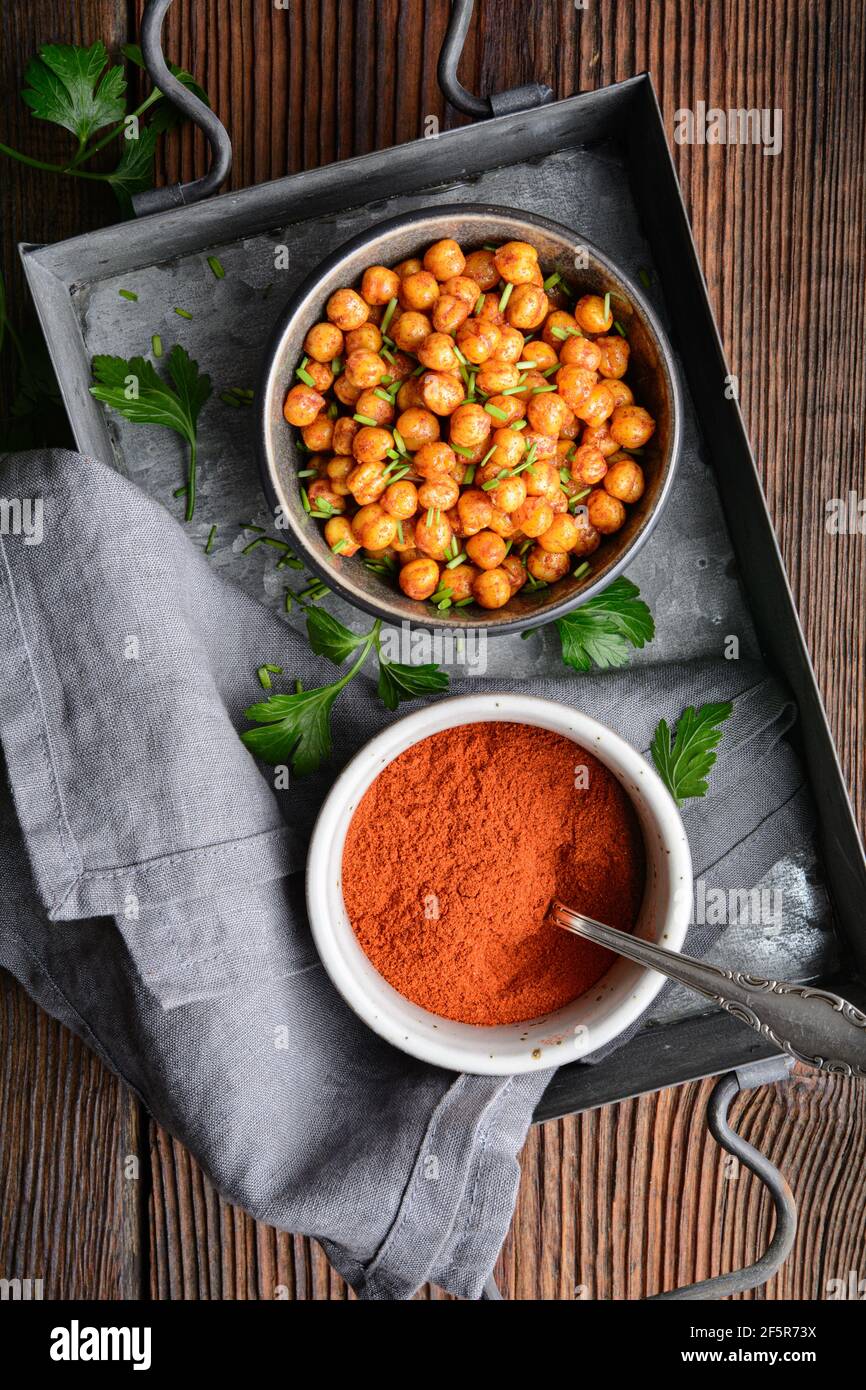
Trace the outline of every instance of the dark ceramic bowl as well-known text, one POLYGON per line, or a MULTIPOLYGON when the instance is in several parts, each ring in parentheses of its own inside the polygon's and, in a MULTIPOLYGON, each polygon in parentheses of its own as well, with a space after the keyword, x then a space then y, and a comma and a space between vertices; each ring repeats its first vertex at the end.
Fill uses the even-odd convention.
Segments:
POLYGON ((289 539, 310 569, 350 603, 393 625, 406 621, 429 628, 466 626, 494 633, 512 632, 560 617, 602 590, 629 565, 654 528, 672 488, 682 432, 681 395, 671 349, 655 315, 636 285, 579 234, 535 214, 483 205, 450 205, 417 210, 369 229, 331 254, 293 295, 276 328, 267 353, 262 386, 257 395, 260 464, 265 492, 289 539), (356 286, 365 268, 372 264, 395 265, 444 237, 454 237, 466 252, 490 242, 525 240, 536 246, 545 278, 556 270, 584 292, 612 293, 616 317, 626 331, 632 351, 627 379, 637 399, 654 417, 658 426, 641 459, 647 486, 641 501, 627 508, 627 523, 590 557, 591 571, 580 579, 566 578, 546 589, 519 592, 503 608, 490 612, 473 605, 443 613, 406 597, 394 582, 369 571, 358 556, 343 559, 329 550, 321 522, 306 515, 296 474, 303 457, 296 444, 296 431, 284 421, 281 407, 303 353, 303 341, 310 327, 323 318, 326 301, 337 288, 356 286), (578 253, 588 261, 586 268, 574 267, 578 253))

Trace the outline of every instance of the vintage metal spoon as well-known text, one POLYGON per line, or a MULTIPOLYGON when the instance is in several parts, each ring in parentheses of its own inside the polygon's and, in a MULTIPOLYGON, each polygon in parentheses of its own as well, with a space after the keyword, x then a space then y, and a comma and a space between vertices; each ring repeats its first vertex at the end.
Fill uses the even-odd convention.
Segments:
POLYGON ((547 916, 552 923, 678 981, 707 998, 757 1031, 778 1049, 811 1066, 839 1075, 866 1077, 866 1013, 834 993, 806 985, 775 981, 718 967, 630 935, 585 916, 554 900, 547 916))

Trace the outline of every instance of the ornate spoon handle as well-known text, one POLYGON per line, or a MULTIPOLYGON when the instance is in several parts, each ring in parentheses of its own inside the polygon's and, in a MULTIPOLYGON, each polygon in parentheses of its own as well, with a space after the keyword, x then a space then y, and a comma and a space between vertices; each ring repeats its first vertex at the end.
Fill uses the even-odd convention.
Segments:
POLYGON ((836 994, 810 986, 769 980, 732 970, 726 970, 638 938, 597 922, 554 900, 548 912, 551 923, 593 941, 625 957, 676 980, 714 1002, 736 1018, 756 1030, 780 1050, 809 1065, 834 1074, 866 1077, 866 1014, 836 994))

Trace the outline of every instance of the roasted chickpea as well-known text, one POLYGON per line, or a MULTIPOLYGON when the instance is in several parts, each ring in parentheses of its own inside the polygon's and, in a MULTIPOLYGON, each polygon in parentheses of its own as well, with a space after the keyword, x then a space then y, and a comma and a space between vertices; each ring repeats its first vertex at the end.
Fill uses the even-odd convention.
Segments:
POLYGON ((605 313, 605 299, 597 295, 587 295, 579 299, 575 307, 574 313, 577 324, 585 332, 595 334, 606 334, 613 325, 613 314, 609 307, 605 313))
POLYGON ((290 389, 285 399, 283 410, 284 417, 288 423, 297 427, 305 427, 311 425, 320 413, 327 405, 325 398, 317 391, 300 383, 290 389))
POLYGON ((356 533, 362 545, 366 550, 381 551, 388 548, 396 537, 397 533, 397 520, 383 510, 378 516, 368 519, 356 533))
POLYGON ((558 393, 549 391, 533 396, 527 404, 527 418, 532 429, 546 435, 558 438, 571 413, 566 401, 558 393))
POLYGON ((304 352, 315 361, 324 364, 328 364, 341 355, 344 349, 344 336, 342 331, 332 323, 322 322, 313 326, 308 332, 304 340, 304 352))
POLYGON ((633 393, 625 381, 615 378, 603 378, 600 384, 607 386, 610 391, 614 401, 614 408, 621 406, 634 404, 634 398, 633 393))
POLYGON ((311 483, 307 490, 308 499, 314 508, 318 507, 325 511, 342 513, 346 508, 345 496, 337 493, 328 478, 318 478, 311 483))
POLYGON ((612 393, 607 386, 600 384, 594 386, 586 400, 579 406, 574 408, 577 416, 588 424, 595 426, 602 424, 614 414, 614 401, 612 393))
POLYGON ((640 466, 633 460, 622 460, 612 462, 604 479, 604 488, 612 496, 622 502, 632 504, 638 501, 643 494, 645 487, 644 475, 640 466))
POLYGON ((559 490, 548 499, 555 516, 563 513, 569 510, 567 497, 564 490, 559 490))
POLYGON ((307 364, 306 371, 313 381, 314 389, 323 394, 330 389, 334 382, 335 376, 329 365, 311 360, 307 364))
POLYGON ((500 278, 509 283, 517 285, 529 283, 534 279, 538 269, 538 252, 531 244, 513 240, 500 247, 493 256, 500 278))
POLYGON ((550 312, 546 318, 542 332, 542 340, 556 349, 562 348, 570 336, 576 335, 578 331, 576 320, 572 314, 564 310, 557 309, 550 312))
POLYGON ((518 592, 527 583, 527 572, 520 558, 514 554, 508 554, 503 561, 501 568, 507 574, 511 588, 512 595, 518 592))
POLYGON ((358 328, 367 321, 370 315, 370 307, 357 292, 351 289, 342 289, 335 292, 328 301, 326 311, 328 319, 345 333, 358 328))
POLYGON ((542 549, 549 553, 555 554, 568 553, 578 541, 578 527, 573 517, 566 511, 555 516, 551 526, 539 536, 538 543, 542 549))
POLYGON ((334 517, 325 522, 324 533, 327 544, 333 550, 338 547, 336 552, 342 557, 348 558, 357 553, 360 547, 353 534, 349 521, 343 517, 334 517))
POLYGON ((479 488, 470 487, 460 494, 457 504, 457 510, 464 536, 471 536, 483 530, 489 526, 493 516, 493 505, 487 493, 479 488))
POLYGON ((352 385, 364 390, 375 388, 388 373, 388 367, 384 360, 374 352, 363 350, 353 352, 347 360, 345 367, 345 373, 352 385))
POLYGON ((555 553, 546 551, 537 543, 529 552, 526 558, 526 564, 529 574, 538 581, 553 583, 562 578, 570 571, 570 558, 568 553, 555 553))
POLYGON ((313 452, 327 451, 331 449, 334 432, 334 422, 325 412, 321 412, 312 423, 302 428, 302 438, 308 449, 313 452))
POLYGON ((597 374, 600 364, 602 354, 594 341, 586 337, 570 335, 562 345, 559 352, 559 360, 564 365, 574 365, 597 374))
POLYGON ((355 413, 375 420, 381 426, 387 426, 392 425, 396 414, 395 407, 373 390, 364 390, 355 404, 355 413))
POLYGON ((350 418, 345 416, 337 419, 334 423, 333 437, 331 446, 335 454, 346 455, 353 455, 353 440, 361 427, 359 423, 350 418))
POLYGON ((459 296, 448 294, 442 294, 435 304, 432 313, 432 321, 434 329, 441 333, 454 334, 468 318, 471 309, 459 296))
POLYGON ((522 476, 517 476, 503 479, 495 488, 490 489, 491 497, 495 508, 509 514, 515 513, 522 505, 527 495, 526 484, 522 476))
POLYGON ((499 567, 506 554, 507 547, 502 537, 488 528, 470 537, 466 543, 466 552, 470 559, 480 570, 491 570, 499 567))
POLYGON ((362 506, 377 502, 382 496, 389 484, 382 463, 371 461, 358 464, 349 474, 346 481, 349 489, 356 502, 362 506))
POLYGON ((521 284, 513 291, 506 308, 506 317, 509 325, 520 330, 533 330, 543 322, 549 310, 549 301, 543 288, 532 284, 521 284))
POLYGON ((498 326, 477 317, 471 317, 462 324, 457 333, 457 343, 464 355, 476 365, 482 364, 495 356, 500 339, 500 332, 498 326))
POLYGON ((394 267, 395 273, 402 279, 410 275, 420 272, 423 268, 423 261, 415 256, 404 260, 394 267))
POLYGON ((578 528, 578 538, 572 549, 572 554, 579 557, 584 557, 595 552, 601 543, 601 535, 590 521, 586 507, 579 507, 573 516, 578 528))
POLYGON ((634 449, 643 447, 651 437, 656 427, 654 419, 643 407, 632 405, 625 405, 615 408, 609 429, 612 438, 621 448, 634 449))
POLYGON ((361 395, 361 388, 355 386, 343 371, 336 379, 334 386, 334 394, 341 403, 352 407, 361 395))
POLYGON ((545 497, 550 501, 560 490, 560 481, 558 469, 554 464, 548 461, 537 461, 524 473, 528 495, 545 497))
POLYGON ((351 457, 339 455, 333 455, 329 460, 326 466, 325 473, 330 482, 333 491, 339 495, 344 496, 349 494, 348 477, 356 466, 355 460, 351 457))
POLYGON ((443 576, 443 586, 448 587, 451 591, 452 602, 456 603, 472 596, 474 582, 479 572, 472 565, 462 564, 451 569, 446 569, 443 576))
POLYGON ((432 309, 439 297, 439 285, 435 277, 425 269, 402 278, 398 295, 400 305, 404 310, 425 311, 432 309))
POLYGON ((571 410, 578 414, 580 408, 589 397, 598 380, 596 372, 574 365, 565 365, 556 373, 556 382, 559 393, 571 410))
POLYGON ((396 399, 396 406, 398 411, 403 412, 411 408, 423 405, 418 387, 418 379, 410 376, 400 387, 396 399))
POLYGON ((575 450, 569 465, 573 479, 582 486, 594 486, 605 477, 608 465, 602 452, 598 447, 591 445, 581 445, 575 450))
POLYGON ((432 512, 420 513, 415 523, 415 545, 424 554, 440 561, 444 560, 451 544, 453 533, 447 518, 439 511, 433 508, 432 512))
POLYGON ((414 311, 407 311, 392 319, 390 330, 390 336, 398 348, 408 353, 417 353, 420 346, 433 331, 431 320, 422 313, 414 311))
POLYGON ((492 429, 492 419, 490 414, 482 407, 476 403, 465 403, 460 405, 451 417, 449 434, 451 442, 463 448, 473 449, 486 443, 492 429))
POLYGON ((419 379, 420 396, 428 410, 439 416, 448 416, 453 414, 465 398, 465 388, 460 378, 444 372, 427 371, 419 379))
POLYGON ((393 298, 397 297, 400 284, 400 278, 396 272, 386 267, 377 265, 366 268, 362 278, 361 293, 364 300, 370 305, 387 305, 393 298))
POLYGON ((489 323, 500 329, 506 326, 506 319, 499 307, 499 297, 494 294, 487 294, 476 310, 476 317, 483 322, 489 323))
POLYGON ((491 442, 495 447, 495 452, 491 455, 492 477, 499 471, 516 467, 526 457, 527 447, 524 441, 522 432, 512 430, 508 428, 499 428, 494 431, 491 442))
POLYGON ((423 261, 424 269, 434 275, 437 281, 443 282, 453 277, 462 275, 466 264, 466 259, 458 243, 451 239, 443 239, 433 244, 426 252, 423 261))
POLYGON ((524 335, 516 328, 506 325, 500 329, 500 342, 497 351, 497 361, 515 364, 523 360, 523 350, 525 343, 524 335))
POLYGON ((557 364, 558 360, 556 350, 540 339, 535 339, 529 342, 525 342, 521 355, 521 360, 531 362, 536 370, 542 373, 551 367, 557 364))
POLYGON ((403 412, 398 418, 396 428, 409 450, 414 453, 425 445, 437 441, 440 436, 440 426, 437 417, 426 408, 412 407, 403 412))
POLYGON ((540 373, 533 368, 523 372, 519 388, 515 393, 516 397, 523 400, 528 404, 534 395, 539 392, 544 392, 555 385, 540 373))
POLYGON ((364 426, 359 429, 352 442, 353 457, 360 463, 377 463, 383 460, 394 446, 393 435, 389 430, 378 427, 364 426))
POLYGON ((414 519, 394 518, 398 521, 397 534, 392 544, 392 548, 397 554, 401 564, 408 563, 411 559, 418 558, 420 554, 415 546, 414 519))
POLYGON ((582 431, 581 441, 585 445, 593 445, 598 448, 606 459, 618 452, 619 446, 612 437, 607 424, 596 427, 588 426, 582 431))
POLYGON ((496 395, 490 396, 485 408, 491 415, 493 411, 501 412, 494 417, 502 426, 509 425, 524 418, 526 414, 526 402, 514 395, 496 395))
POLYGON ((454 348, 453 340, 449 335, 439 332, 432 332, 421 345, 418 351, 419 362, 433 371, 446 372, 458 369, 459 363, 454 348))
POLYGON ((416 487, 409 479, 400 479, 387 487, 382 497, 382 505, 385 511, 396 519, 401 521, 406 520, 414 516, 418 509, 419 497, 416 487))
POLYGON ((401 568, 398 579, 400 587, 407 597, 419 601, 427 600, 438 589, 440 572, 439 566, 434 559, 425 557, 410 561, 401 568))
POLYGON ((560 439, 570 441, 575 440, 583 428, 583 422, 578 421, 577 417, 571 409, 566 406, 566 416, 564 421, 560 428, 560 439))
POLYGON ((382 344, 382 334, 378 327, 373 323, 369 321, 357 329, 352 331, 345 335, 345 344, 344 349, 348 358, 357 351, 368 351, 378 354, 382 344))
POLYGON ((603 377, 618 379, 625 375, 628 368, 630 353, 630 348, 627 340, 620 335, 596 338, 596 345, 601 354, 599 369, 603 377))
POLYGON ((494 506, 488 529, 506 541, 513 539, 517 530, 516 524, 512 515, 494 506))
POLYGON ((535 495, 526 497, 514 516, 515 522, 524 535, 530 538, 536 538, 544 534, 550 527, 554 520, 554 513, 550 502, 542 496, 535 495))
POLYGON ((493 395, 507 390, 517 385, 521 376, 516 365, 497 358, 492 359, 481 366, 476 378, 476 387, 486 395, 493 395))
POLYGON ((413 471, 425 479, 430 479, 452 475, 457 463, 456 455, 450 446, 444 442, 438 441, 432 441, 424 444, 418 448, 413 461, 413 471))
POLYGON ((352 532, 356 539, 360 541, 360 535, 364 527, 370 519, 384 514, 384 508, 377 502, 362 505, 351 519, 352 532))
POLYGON ((460 494, 460 488, 456 481, 450 476, 442 475, 433 479, 423 482, 418 490, 418 501, 422 509, 436 508, 446 512, 456 505, 460 494))
POLYGON ((392 354, 392 360, 389 360, 389 374, 394 382, 404 382, 411 377, 417 366, 413 357, 406 353, 398 350, 392 354))
POLYGON ((475 579, 473 585, 473 594, 477 603, 482 607, 489 610, 497 609, 503 606, 510 600, 512 593, 511 581, 507 572, 501 568, 494 568, 481 573, 475 579))
POLYGON ((590 524, 603 535, 613 534, 622 527, 626 519, 626 511, 622 502, 601 488, 592 491, 586 500, 587 513, 590 524))
POLYGON ((495 262, 494 253, 485 249, 482 249, 469 254, 466 259, 464 274, 476 282, 482 292, 487 292, 496 286, 500 278, 500 273, 495 262))
POLYGON ((535 448, 535 458, 537 463, 545 463, 555 461, 557 452, 557 439, 553 436, 546 435, 530 429, 522 431, 522 437, 527 449, 535 448))

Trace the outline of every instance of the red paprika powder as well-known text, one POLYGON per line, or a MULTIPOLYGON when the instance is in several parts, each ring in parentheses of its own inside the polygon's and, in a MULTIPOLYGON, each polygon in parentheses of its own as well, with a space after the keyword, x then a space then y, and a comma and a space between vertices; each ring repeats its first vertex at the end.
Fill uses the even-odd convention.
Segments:
POLYGON ((362 948, 379 972, 404 996, 439 1016, 482 1026, 524 1021, 561 1008, 595 984, 614 961, 610 953, 544 922, 551 897, 623 930, 633 930, 641 904, 645 875, 644 844, 632 802, 612 773, 588 751, 555 732, 515 723, 476 723, 437 733, 406 750, 386 767, 365 794, 349 826, 343 857, 343 892, 347 911, 362 948))

